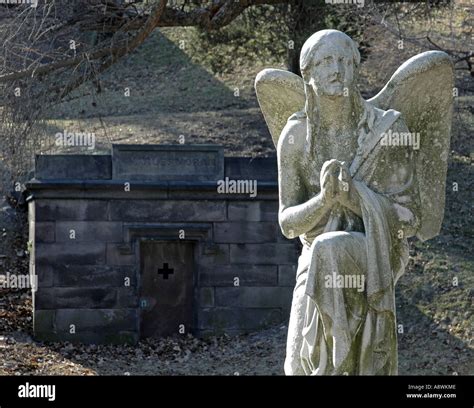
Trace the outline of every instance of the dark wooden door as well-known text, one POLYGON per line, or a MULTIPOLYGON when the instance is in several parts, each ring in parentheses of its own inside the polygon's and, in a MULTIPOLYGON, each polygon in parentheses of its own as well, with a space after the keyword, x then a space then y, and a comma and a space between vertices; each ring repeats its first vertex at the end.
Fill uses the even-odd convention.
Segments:
POLYGON ((140 293, 140 326, 141 337, 162 337, 180 333, 180 328, 184 328, 186 334, 192 327, 193 287, 193 270, 194 264, 193 243, 182 241, 143 241, 140 247, 141 270, 140 293))

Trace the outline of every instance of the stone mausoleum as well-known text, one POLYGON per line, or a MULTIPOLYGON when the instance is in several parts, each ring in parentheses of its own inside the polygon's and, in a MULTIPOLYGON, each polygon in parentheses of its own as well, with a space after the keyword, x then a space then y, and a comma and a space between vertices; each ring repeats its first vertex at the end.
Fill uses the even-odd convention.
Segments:
POLYGON ((277 166, 275 158, 246 158, 224 157, 222 147, 211 145, 113 145, 111 155, 41 155, 36 158, 35 177, 27 185, 28 190, 31 264, 30 273, 38 278, 37 290, 33 292, 35 336, 40 340, 97 343, 134 343, 141 338, 190 333, 200 335, 224 333, 235 334, 248 332, 280 323, 287 323, 295 278, 298 250, 296 241, 288 241, 281 234, 278 224, 278 197, 277 166), (256 182, 256 194, 246 188, 256 182))

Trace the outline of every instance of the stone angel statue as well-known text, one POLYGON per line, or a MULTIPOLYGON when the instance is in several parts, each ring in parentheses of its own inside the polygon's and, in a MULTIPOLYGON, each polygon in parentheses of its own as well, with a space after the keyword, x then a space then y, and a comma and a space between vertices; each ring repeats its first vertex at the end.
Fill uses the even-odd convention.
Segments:
POLYGON ((288 331, 285 371, 286 375, 397 375, 397 337, 394 288, 408 261, 408 238, 413 236, 426 240, 438 235, 443 218, 447 163, 450 139, 453 96, 453 65, 444 52, 428 51, 413 57, 400 66, 382 90, 373 98, 364 101, 356 85, 360 55, 354 40, 338 30, 322 30, 312 35, 302 47, 300 62, 302 78, 285 70, 265 69, 256 76, 255 86, 260 106, 277 150, 279 174, 279 224, 286 238, 300 238, 304 248, 299 258, 288 331))

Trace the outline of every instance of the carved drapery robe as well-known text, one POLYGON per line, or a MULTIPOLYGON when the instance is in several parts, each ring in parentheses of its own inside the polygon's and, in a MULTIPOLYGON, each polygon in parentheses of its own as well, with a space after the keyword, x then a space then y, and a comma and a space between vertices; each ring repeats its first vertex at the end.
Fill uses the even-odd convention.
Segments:
POLYGON ((297 279, 291 312, 285 371, 294 374, 327 375, 397 375, 397 344, 394 287, 397 280, 403 274, 408 258, 408 247, 406 239, 415 233, 419 222, 419 197, 415 182, 415 165, 413 148, 409 146, 384 146, 381 140, 384 132, 409 132, 400 114, 393 110, 384 111, 374 108, 375 120, 373 128, 359 144, 357 152, 350 169, 360 200, 362 218, 336 203, 329 216, 313 229, 300 237, 304 247, 298 263, 297 279), (363 290, 359 287, 345 288, 335 285, 327 288, 328 276, 348 276, 359 278, 358 282, 364 282, 363 290))

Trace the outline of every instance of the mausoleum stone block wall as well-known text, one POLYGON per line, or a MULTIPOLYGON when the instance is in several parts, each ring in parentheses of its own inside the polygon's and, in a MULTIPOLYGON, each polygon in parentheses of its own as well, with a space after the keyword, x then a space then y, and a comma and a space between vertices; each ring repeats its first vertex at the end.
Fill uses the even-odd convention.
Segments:
POLYGON ((275 159, 224 158, 222 147, 202 145, 114 145, 111 155, 47 155, 37 157, 35 176, 28 184, 31 266, 31 274, 37 276, 38 286, 34 294, 34 327, 36 338, 49 341, 64 340, 91 343, 134 343, 141 337, 191 333, 198 335, 221 333, 243 333, 280 323, 287 323, 295 277, 298 252, 297 244, 284 238, 279 230, 277 168, 275 159), (246 182, 256 182, 256 195, 243 190, 246 182), (241 180, 241 191, 233 191, 232 182, 241 180))

